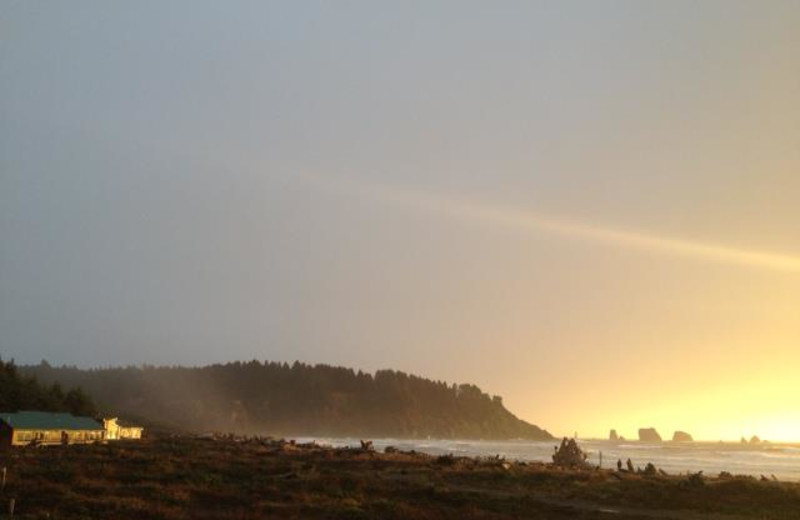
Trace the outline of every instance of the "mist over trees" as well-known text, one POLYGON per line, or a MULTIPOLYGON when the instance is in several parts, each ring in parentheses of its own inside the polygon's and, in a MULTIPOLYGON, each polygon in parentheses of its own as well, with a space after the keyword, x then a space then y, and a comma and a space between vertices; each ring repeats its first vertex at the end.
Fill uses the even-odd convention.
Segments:
POLYGON ((550 439, 550 434, 541 428, 518 419, 503 406, 501 398, 490 396, 472 384, 452 385, 391 370, 382 370, 372 374, 334 366, 251 361, 220 364, 197 368, 152 366, 82 370, 74 367, 53 367, 45 363, 22 368, 25 373, 49 384, 57 383, 84 388, 105 412, 192 431, 210 430, 279 435, 298 435, 509 439, 513 438, 550 439))
POLYGON ((95 407, 91 399, 79 388, 72 388, 65 391, 59 383, 54 382, 48 386, 40 384, 34 377, 22 375, 13 361, 0 361, 0 412, 15 412, 23 410, 32 410, 54 412, 67 412, 75 415, 90 416, 95 415, 95 407))

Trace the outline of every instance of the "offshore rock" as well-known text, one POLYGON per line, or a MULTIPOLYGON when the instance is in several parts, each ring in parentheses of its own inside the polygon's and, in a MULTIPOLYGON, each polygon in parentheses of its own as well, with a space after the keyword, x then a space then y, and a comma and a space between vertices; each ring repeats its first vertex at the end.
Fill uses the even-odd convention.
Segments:
POLYGON ((609 438, 610 441, 618 441, 619 439, 619 437, 616 430, 615 429, 611 429, 610 431, 609 438))
POLYGON ((681 431, 675 431, 672 440, 674 442, 693 442, 693 437, 688 433, 681 431))
POLYGON ((645 442, 661 442, 662 440, 661 436, 658 433, 655 428, 640 428, 638 432, 639 440, 645 442))

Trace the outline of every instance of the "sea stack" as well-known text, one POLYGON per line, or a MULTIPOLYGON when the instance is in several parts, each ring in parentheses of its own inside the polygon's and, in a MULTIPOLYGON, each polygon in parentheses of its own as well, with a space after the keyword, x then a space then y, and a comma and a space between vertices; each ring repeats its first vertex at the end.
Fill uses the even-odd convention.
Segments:
POLYGON ((639 437, 639 441, 646 442, 661 442, 662 440, 661 436, 658 433, 655 428, 640 428, 638 432, 639 437))
POLYGON ((609 438, 610 441, 618 441, 619 439, 619 437, 616 430, 615 429, 611 429, 610 431, 609 438))
POLYGON ((681 431, 675 431, 672 440, 674 442, 693 442, 693 437, 689 433, 681 431))
POLYGON ((749 442, 749 444, 759 444, 762 442, 760 438, 758 436, 754 435, 755 436, 752 436, 749 442))

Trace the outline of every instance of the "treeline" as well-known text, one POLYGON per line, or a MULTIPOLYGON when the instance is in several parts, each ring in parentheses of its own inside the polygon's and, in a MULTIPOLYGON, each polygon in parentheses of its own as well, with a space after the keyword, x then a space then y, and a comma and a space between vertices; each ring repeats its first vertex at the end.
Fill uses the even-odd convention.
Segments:
POLYGON ((47 382, 82 387, 108 412, 193 431, 211 430, 280 435, 367 436, 416 438, 420 437, 490 439, 551 439, 550 434, 536 426, 522 421, 505 409, 500 398, 487 395, 474 385, 452 385, 390 370, 381 370, 373 374, 333 366, 251 361, 212 365, 198 368, 152 366, 82 370, 74 367, 53 367, 45 363, 24 368, 26 373, 47 382))
POLYGON ((48 386, 41 384, 35 377, 22 375, 13 361, 4 361, 0 359, 0 412, 15 412, 23 410, 29 410, 55 412, 66 412, 82 416, 92 416, 97 412, 91 399, 79 388, 73 388, 65 392, 60 383, 54 382, 48 386))

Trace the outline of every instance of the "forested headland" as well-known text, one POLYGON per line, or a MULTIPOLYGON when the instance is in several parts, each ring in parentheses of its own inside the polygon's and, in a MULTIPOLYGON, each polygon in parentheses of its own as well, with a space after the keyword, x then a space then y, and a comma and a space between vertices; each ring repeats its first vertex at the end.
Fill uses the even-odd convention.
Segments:
POLYGON ((408 438, 532 439, 543 440, 553 438, 547 431, 519 419, 505 408, 500 397, 488 395, 475 386, 467 384, 455 385, 390 370, 381 370, 373 374, 334 366, 251 361, 196 367, 137 367, 86 369, 71 367, 54 367, 44 362, 38 365, 19 367, 23 373, 44 383, 83 388, 104 412, 189 431, 227 431, 252 434, 391 437, 408 438))

